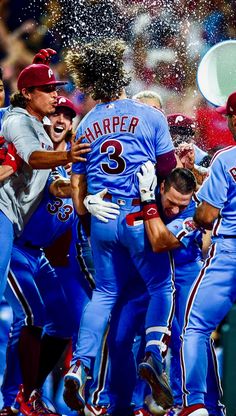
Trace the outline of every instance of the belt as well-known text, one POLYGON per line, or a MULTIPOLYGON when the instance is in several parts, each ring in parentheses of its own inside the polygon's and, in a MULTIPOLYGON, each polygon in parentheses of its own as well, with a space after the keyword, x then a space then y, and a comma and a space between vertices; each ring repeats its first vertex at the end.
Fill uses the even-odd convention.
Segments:
POLYGON ((131 205, 134 206, 140 206, 141 204, 141 199, 139 198, 130 198, 120 197, 113 195, 109 193, 106 193, 104 197, 106 199, 110 200, 110 201, 114 198, 116 199, 116 203, 120 205, 125 205, 125 201, 131 201, 131 205))
POLYGON ((221 237, 225 239, 236 239, 236 235, 225 235, 219 234, 218 237, 221 237))

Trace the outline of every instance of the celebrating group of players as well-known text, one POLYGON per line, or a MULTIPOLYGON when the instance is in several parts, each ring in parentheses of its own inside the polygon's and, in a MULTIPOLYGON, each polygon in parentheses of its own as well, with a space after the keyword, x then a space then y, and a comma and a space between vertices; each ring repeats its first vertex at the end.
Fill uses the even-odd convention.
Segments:
MULTIPOLYGON (((222 394, 211 335, 235 301, 234 276, 236 179, 235 146, 230 146, 215 154, 206 179, 206 171, 198 166, 205 154, 191 143, 178 143, 191 139, 194 132, 194 122, 181 114, 166 117, 159 109, 158 96, 151 95, 155 102, 150 106, 150 93, 141 94, 133 99, 126 98, 125 89, 130 80, 123 67, 124 42, 106 40, 98 44, 88 44, 68 53, 66 59, 68 69, 79 89, 99 102, 80 122, 74 139, 71 126, 77 110, 68 98, 58 95, 56 87, 65 83, 57 81, 49 65, 50 58, 55 52, 50 49, 42 50, 34 57, 34 62, 20 73, 17 84, 18 91, 11 98, 11 106, 4 110, 1 132, 0 201, 0 292, 12 307, 14 317, 7 349, 7 362, 2 389, 4 405, 0 416, 11 416, 20 412, 27 416, 56 415, 42 400, 42 385, 73 337, 73 353, 71 367, 64 379, 64 400, 70 408, 86 415, 108 415, 119 416, 161 414, 188 416, 222 416, 225 408, 220 401, 222 394), (202 243, 205 230, 211 230, 212 244, 204 261, 202 252, 202 243), (165 361, 169 345, 171 350, 170 385, 165 370, 165 361)), ((221 112, 227 115, 229 128, 236 139, 236 93, 232 93, 221 112)))

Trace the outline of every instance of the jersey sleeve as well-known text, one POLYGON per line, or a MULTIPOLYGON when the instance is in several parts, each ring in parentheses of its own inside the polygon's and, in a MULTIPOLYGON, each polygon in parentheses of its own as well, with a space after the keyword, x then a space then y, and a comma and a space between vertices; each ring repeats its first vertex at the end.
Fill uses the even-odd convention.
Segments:
POLYGON ((7 140, 13 143, 20 157, 21 157, 27 164, 31 154, 35 151, 43 151, 42 147, 36 132, 32 124, 24 120, 23 118, 19 119, 19 117, 15 118, 11 117, 11 119, 7 120, 7 124, 6 128, 4 132, 4 137, 6 133, 7 140))
POLYGON ((175 149, 173 143, 169 130, 168 124, 165 116, 160 111, 156 114, 155 127, 155 148, 156 156, 162 155, 171 151, 175 149))
POLYGON ((205 180, 203 184, 197 193, 197 198, 201 201, 205 201, 211 205, 219 209, 223 209, 226 199, 227 201, 228 185, 227 174, 227 170, 224 166, 223 160, 218 157, 213 162, 209 170, 209 176, 205 180))

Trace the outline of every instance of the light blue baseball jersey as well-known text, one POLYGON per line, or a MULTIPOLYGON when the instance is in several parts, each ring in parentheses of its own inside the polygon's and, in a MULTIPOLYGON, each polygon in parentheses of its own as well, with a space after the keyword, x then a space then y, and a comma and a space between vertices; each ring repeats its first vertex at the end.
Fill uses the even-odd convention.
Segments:
POLYGON ((201 201, 205 201, 216 208, 220 209, 220 217, 215 220, 213 229, 212 236, 225 235, 229 235, 236 236, 236 146, 230 146, 216 153, 212 161, 210 168, 209 175, 201 187, 197 194, 197 198, 201 201))
POLYGON ((57 238, 69 229, 72 225, 75 219, 75 214, 71 198, 62 198, 54 197, 49 191, 49 187, 56 177, 61 176, 68 179, 67 171, 62 167, 57 167, 50 175, 48 179, 43 198, 38 207, 31 217, 29 221, 26 225, 20 237, 14 241, 18 244, 26 242, 38 247, 48 247, 57 238))
POLYGON ((85 135, 84 141, 91 143, 91 152, 87 154, 87 163, 73 163, 72 172, 74 173, 87 175, 88 192, 94 194, 101 190, 101 188, 107 187, 110 193, 119 196, 139 197, 138 180, 136 174, 140 169, 140 165, 150 160, 155 164, 157 156, 167 153, 173 150, 173 144, 170 135, 166 119, 162 112, 144 104, 135 101, 130 99, 124 99, 105 103, 99 104, 87 114, 78 127, 77 136, 85 135))

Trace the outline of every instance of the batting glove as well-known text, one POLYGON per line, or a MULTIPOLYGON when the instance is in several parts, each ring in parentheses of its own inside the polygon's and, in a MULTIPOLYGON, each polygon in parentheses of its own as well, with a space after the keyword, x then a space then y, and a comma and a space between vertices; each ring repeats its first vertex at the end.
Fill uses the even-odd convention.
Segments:
POLYGON ((155 167, 151 161, 146 161, 141 167, 141 172, 138 172, 137 175, 139 182, 139 189, 141 200, 141 202, 155 201, 155 189, 157 185, 157 179, 155 171, 155 167))
POLYGON ((119 205, 116 204, 111 202, 104 201, 103 198, 107 192, 109 190, 106 188, 96 194, 92 195, 87 195, 83 201, 85 206, 89 213, 105 223, 107 223, 109 219, 116 219, 116 218, 120 213, 120 209, 119 205))
POLYGON ((42 64, 49 65, 49 64, 51 57, 57 53, 56 51, 50 48, 45 48, 47 49, 42 49, 34 56, 33 60, 33 64, 42 64))

